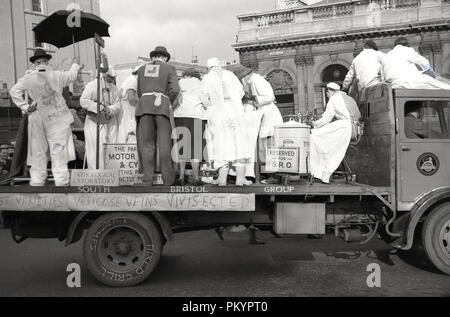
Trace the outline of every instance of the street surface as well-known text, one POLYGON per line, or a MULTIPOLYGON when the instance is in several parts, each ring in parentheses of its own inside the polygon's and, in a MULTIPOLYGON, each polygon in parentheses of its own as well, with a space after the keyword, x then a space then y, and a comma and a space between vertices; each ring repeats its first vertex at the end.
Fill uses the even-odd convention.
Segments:
POLYGON ((180 234, 176 235, 176 241, 166 245, 162 259, 157 269, 143 285, 127 289, 114 289, 100 284, 89 273, 83 260, 81 242, 66 248, 63 243, 55 240, 29 240, 17 246, 12 240, 9 231, 0 228, 0 296, 66 296, 199 297, 276 297, 333 296, 450 296, 450 277, 438 273, 424 261, 419 250, 409 253, 392 250, 381 240, 374 241, 367 245, 347 244, 331 235, 319 240, 310 240, 303 236, 278 239, 267 232, 260 232, 259 237, 266 239, 269 244, 260 246, 248 245, 248 233, 235 233, 225 232, 225 241, 221 241, 212 230, 180 234), (66 267, 71 263, 81 264, 81 288, 71 289, 66 286, 66 267), (381 288, 368 288, 366 281, 368 276, 367 267, 371 262, 381 265, 381 288))

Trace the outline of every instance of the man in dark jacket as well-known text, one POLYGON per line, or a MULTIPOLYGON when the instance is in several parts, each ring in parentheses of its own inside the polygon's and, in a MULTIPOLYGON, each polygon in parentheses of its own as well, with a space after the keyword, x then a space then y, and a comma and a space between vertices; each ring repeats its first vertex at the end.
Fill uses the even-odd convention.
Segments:
POLYGON ((140 164, 140 171, 144 173, 144 184, 151 186, 153 182, 153 176, 156 160, 156 145, 158 142, 159 148, 159 155, 164 185, 172 185, 175 181, 175 175, 171 155, 171 150, 172 144, 171 140, 172 128, 170 119, 172 103, 176 100, 179 92, 179 88, 177 76, 175 68, 171 65, 166 64, 170 59, 170 55, 165 47, 158 46, 150 54, 151 62, 141 67, 138 72, 138 83, 137 94, 140 99, 136 109, 138 155, 140 164))

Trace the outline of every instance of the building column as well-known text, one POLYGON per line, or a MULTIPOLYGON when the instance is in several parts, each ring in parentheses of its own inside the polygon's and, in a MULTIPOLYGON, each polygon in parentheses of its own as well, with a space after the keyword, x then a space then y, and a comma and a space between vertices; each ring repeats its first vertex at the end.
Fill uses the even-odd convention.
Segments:
POLYGON ((303 54, 295 56, 295 63, 297 67, 298 85, 298 94, 299 98, 298 103, 299 107, 295 110, 298 112, 305 112, 314 109, 314 86, 312 82, 313 76, 313 72, 312 67, 314 64, 314 56, 311 54, 303 54))

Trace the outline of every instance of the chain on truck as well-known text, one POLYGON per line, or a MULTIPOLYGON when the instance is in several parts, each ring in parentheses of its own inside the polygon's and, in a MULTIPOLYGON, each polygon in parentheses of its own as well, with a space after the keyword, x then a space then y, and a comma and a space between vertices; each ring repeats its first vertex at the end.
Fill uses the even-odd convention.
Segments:
POLYGON ((416 244, 422 244, 428 259, 443 273, 450 274, 450 125, 450 92, 441 90, 393 90, 386 84, 380 84, 366 89, 360 105, 365 127, 361 139, 350 145, 344 162, 345 170, 330 184, 313 183, 308 175, 308 162, 302 138, 291 137, 288 147, 289 154, 285 159, 298 169, 296 174, 285 172, 283 185, 256 185, 244 188, 207 186, 200 188, 172 188, 155 186, 151 188, 127 186, 98 188, 85 187, 80 191, 78 187, 63 188, 47 187, 43 190, 18 184, 0 187, 0 206, 6 227, 10 229, 14 240, 19 243, 28 238, 57 238, 67 246, 80 240, 86 230, 83 247, 85 260, 90 271, 99 281, 111 286, 134 286, 146 280, 159 263, 166 242, 173 240, 176 233, 214 228, 238 224, 255 225, 261 229, 272 230, 279 235, 304 234, 325 234, 329 228, 347 242, 364 243, 380 237, 393 248, 409 250, 416 244), (405 115, 411 105, 419 103, 428 131, 427 138, 409 138, 405 130, 405 115))

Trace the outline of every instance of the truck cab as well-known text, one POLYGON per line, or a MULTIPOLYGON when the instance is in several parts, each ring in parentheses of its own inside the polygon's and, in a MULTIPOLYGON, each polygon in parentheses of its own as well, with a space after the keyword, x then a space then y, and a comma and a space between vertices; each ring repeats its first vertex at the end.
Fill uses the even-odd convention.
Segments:
POLYGON ((407 251, 416 243, 421 241, 429 258, 437 267, 446 272, 450 273, 450 168, 449 164, 450 160, 450 91, 436 90, 393 89, 387 84, 380 84, 368 88, 361 94, 360 105, 365 124, 364 136, 359 144, 350 147, 346 158, 351 161, 361 182, 376 186, 387 186, 391 188, 392 199, 389 205, 391 212, 395 214, 392 229, 395 233, 390 245, 407 251))

